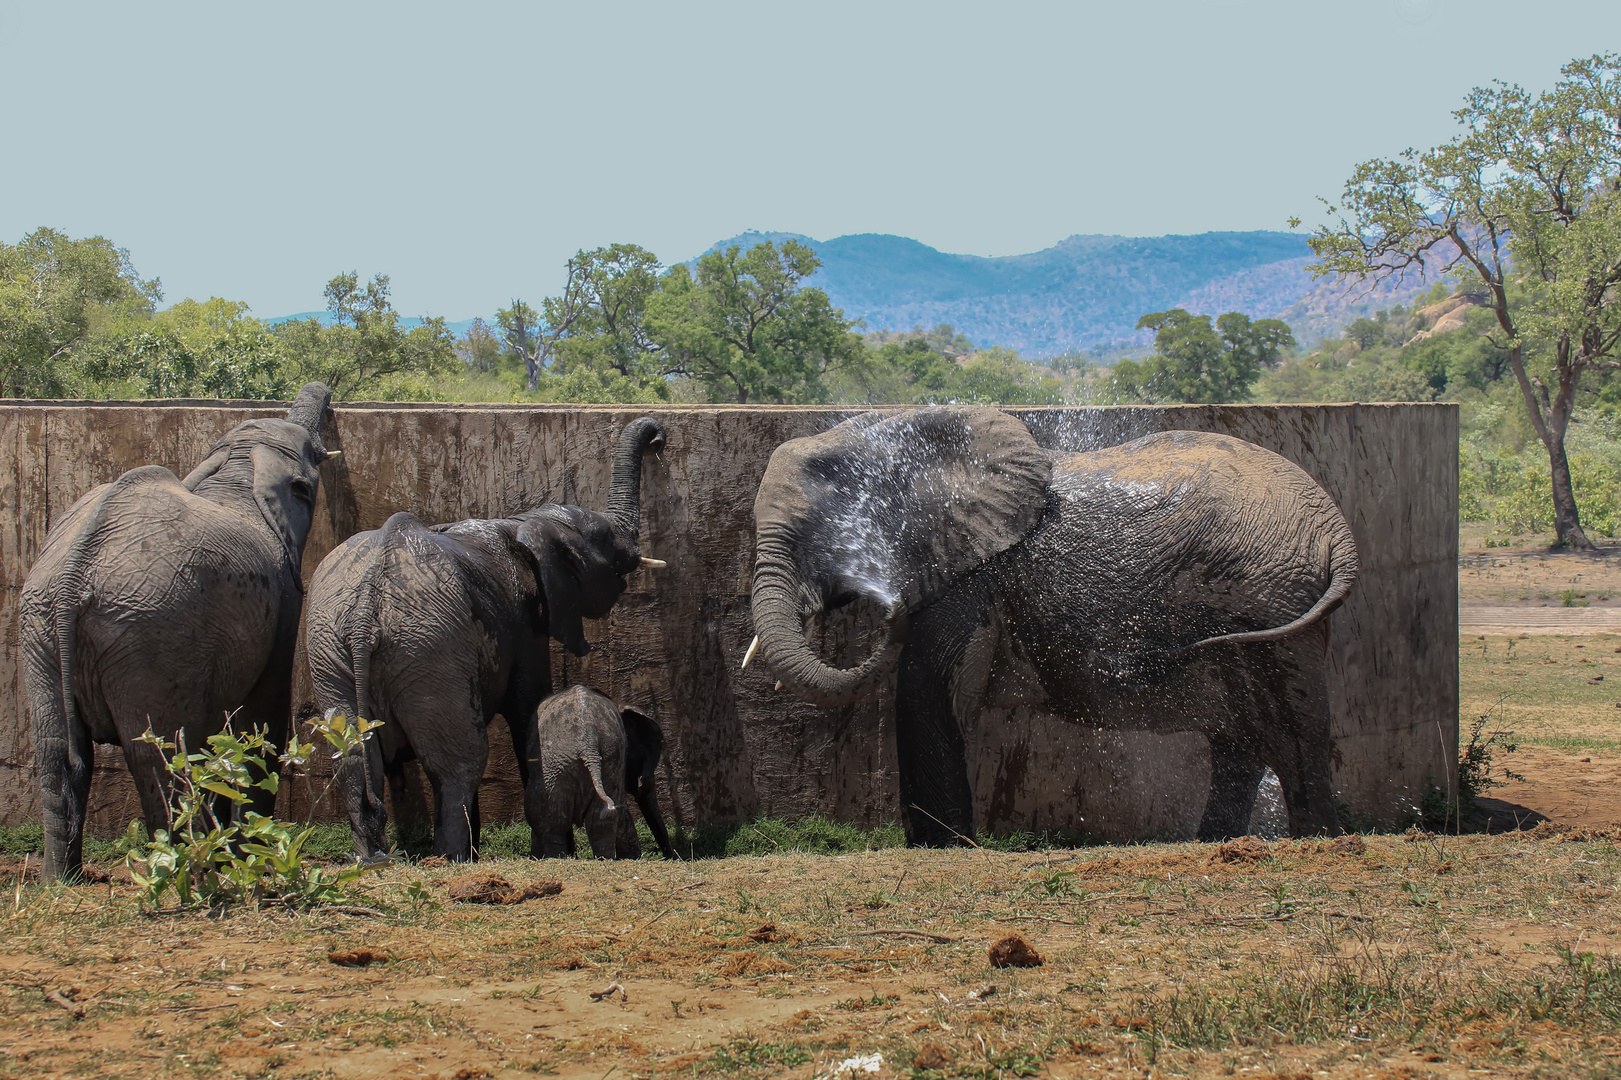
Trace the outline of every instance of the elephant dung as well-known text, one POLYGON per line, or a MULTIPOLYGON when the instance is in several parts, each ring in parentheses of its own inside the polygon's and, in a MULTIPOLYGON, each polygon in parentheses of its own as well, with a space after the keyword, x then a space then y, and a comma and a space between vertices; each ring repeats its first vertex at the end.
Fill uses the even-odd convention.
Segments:
POLYGON ((1019 967, 1035 967, 1044 965, 1044 960, 1037 950, 1020 935, 1010 934, 997 941, 990 947, 988 955, 990 964, 996 968, 1019 967))
POLYGON ((492 904, 517 904, 533 898, 559 895, 562 890, 562 883, 553 881, 539 881, 517 886, 498 874, 491 872, 476 872, 452 879, 447 886, 448 896, 452 901, 492 904))
POLYGON ((1270 845, 1265 841, 1252 836, 1245 836, 1224 843, 1219 846, 1212 860, 1227 863, 1259 862, 1271 859, 1273 855, 1270 845))

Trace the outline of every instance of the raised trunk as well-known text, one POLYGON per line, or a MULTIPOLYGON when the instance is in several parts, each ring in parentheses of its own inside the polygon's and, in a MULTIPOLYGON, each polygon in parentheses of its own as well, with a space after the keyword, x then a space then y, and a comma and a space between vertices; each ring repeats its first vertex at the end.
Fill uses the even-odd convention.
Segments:
POLYGON ((305 428, 319 449, 322 445, 322 431, 325 415, 329 408, 332 393, 326 385, 318 382, 310 382, 303 386, 288 412, 287 420, 305 428))
POLYGON ((651 417, 643 417, 629 423, 620 434, 615 452, 609 499, 608 515, 616 531, 632 551, 639 551, 639 503, 642 457, 650 449, 656 451, 663 447, 665 434, 661 424, 651 417))
POLYGON ((825 663, 810 646, 804 630, 806 618, 819 609, 808 599, 814 594, 805 587, 785 546, 780 541, 760 540, 752 597, 752 616, 760 641, 761 655, 772 671, 802 699, 825 708, 848 705, 874 692, 891 671, 905 643, 905 623, 902 609, 892 609, 883 641, 859 666, 843 670, 825 663))

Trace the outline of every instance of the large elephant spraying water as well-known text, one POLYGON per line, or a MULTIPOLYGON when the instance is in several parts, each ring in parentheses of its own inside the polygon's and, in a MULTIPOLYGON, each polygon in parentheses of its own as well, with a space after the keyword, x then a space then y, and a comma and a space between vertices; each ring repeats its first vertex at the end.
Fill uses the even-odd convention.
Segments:
POLYGON ((385 778, 399 796, 406 762, 420 760, 435 799, 434 854, 462 860, 475 855, 480 829, 477 789, 488 759, 487 727, 498 713, 506 718, 525 785, 535 750, 534 710, 553 690, 548 636, 582 657, 589 651, 581 619, 605 617, 626 587, 625 576, 639 567, 664 565, 639 554, 641 457, 664 444, 663 427, 646 416, 627 425, 618 437, 607 514, 554 503, 505 519, 474 519, 430 527, 410 513, 394 514, 382 529, 356 534, 324 559, 312 581, 305 640, 318 704, 384 723, 363 749, 346 755, 338 770, 359 857, 368 857, 385 847, 385 778))
MULTIPOLYGON (((181 732, 192 749, 221 728, 229 710, 240 728, 265 727, 273 744, 282 745, 289 719, 292 668, 302 594, 300 567, 325 451, 320 432, 331 394, 320 382, 305 385, 285 418, 248 420, 227 433, 183 481, 161 465, 137 468, 83 496, 51 529, 23 587, 21 613, 23 650, 44 816, 44 876, 72 879, 79 875, 94 741, 122 746, 149 829, 163 827, 168 821, 168 775, 155 748, 135 740, 149 728, 168 739, 181 732)), ((255 788, 252 809, 269 814, 274 795, 255 788)))
POLYGON ((1041 449, 1020 420, 993 409, 954 407, 859 416, 817 436, 789 441, 774 452, 756 498, 757 557, 751 602, 760 656, 797 695, 823 706, 845 705, 873 692, 898 667, 896 726, 901 799, 910 843, 943 846, 974 835, 973 804, 962 726, 988 705, 1027 704, 1100 729, 1197 730, 1209 736, 1212 780, 1198 836, 1208 840, 1244 832, 1265 766, 1279 776, 1293 835, 1338 833, 1329 769, 1333 751, 1326 680, 1327 615, 1343 601, 1358 572, 1356 545, 1349 526, 1327 493, 1294 463, 1250 443, 1218 434, 1170 431, 1097 452, 1054 454, 1041 449), (851 669, 833 668, 813 651, 805 620, 859 599, 886 613, 885 632, 868 659, 851 669))

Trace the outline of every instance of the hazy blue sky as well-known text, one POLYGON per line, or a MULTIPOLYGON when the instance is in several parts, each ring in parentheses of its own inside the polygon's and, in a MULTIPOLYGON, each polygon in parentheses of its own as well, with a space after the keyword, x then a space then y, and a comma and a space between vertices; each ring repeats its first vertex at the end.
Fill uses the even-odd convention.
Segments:
POLYGON ((0 0, 0 237, 12 242, 41 223, 127 246, 142 274, 161 276, 169 300, 215 294, 249 301, 261 316, 320 308, 323 283, 338 270, 390 273, 400 311, 463 318, 557 288, 563 262, 575 249, 626 240, 678 261, 745 229, 796 231, 821 238, 864 231, 903 234, 950 252, 992 255, 1038 250, 1074 233, 1155 234, 1281 228, 1290 213, 1313 219, 1316 195, 1335 196, 1355 161, 1449 138, 1451 113, 1469 87, 1497 78, 1543 88, 1569 58, 1621 47, 1621 2, 1470 0, 1116 2, 602 3, 84 3, 0 0))

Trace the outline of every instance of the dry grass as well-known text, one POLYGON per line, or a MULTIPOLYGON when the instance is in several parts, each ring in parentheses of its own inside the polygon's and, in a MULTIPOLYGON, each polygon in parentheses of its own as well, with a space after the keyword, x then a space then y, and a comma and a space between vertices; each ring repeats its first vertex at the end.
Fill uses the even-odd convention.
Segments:
POLYGON ((1478 1067, 1500 1074, 1607 1072, 1621 1052, 1621 975, 1611 966, 1621 857, 1610 840, 1564 843, 1523 835, 1488 838, 1372 837, 1361 855, 1317 842, 1278 842, 1259 860, 1220 861, 1213 847, 1187 844, 1049 854, 889 851, 847 856, 773 856, 682 864, 490 863, 514 883, 561 877, 563 894, 502 908, 448 902, 445 886, 458 869, 391 868, 360 899, 390 913, 382 919, 327 915, 143 918, 123 886, 11 887, 6 898, 0 1075, 433 1076, 604 1075, 823 1075, 848 1057, 879 1052, 887 1076, 935 1061, 916 1076, 995 1077, 1097 1071, 1122 1075, 1322 1072, 1364 1076, 1374 1067, 1455 1073, 1478 1067), (1025 935, 1046 959, 1041 968, 992 970, 986 947, 1012 931, 1025 935), (445 906, 412 912, 405 886, 421 880, 445 906), (336 964, 364 951, 368 965, 336 964), (624 992, 591 997, 616 982, 624 992))

